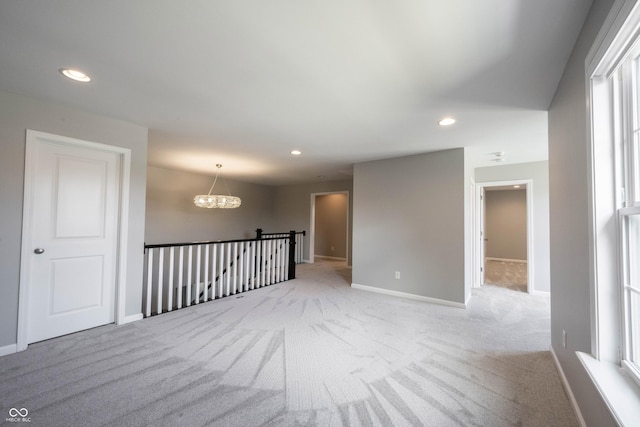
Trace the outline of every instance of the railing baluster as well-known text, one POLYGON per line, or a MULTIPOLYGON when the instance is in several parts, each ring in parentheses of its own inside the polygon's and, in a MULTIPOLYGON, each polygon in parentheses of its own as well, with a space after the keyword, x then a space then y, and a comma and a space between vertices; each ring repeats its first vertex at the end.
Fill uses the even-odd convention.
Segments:
POLYGON ((169 279, 168 288, 168 294, 167 311, 172 311, 173 307, 174 282, 174 247, 170 247, 169 252, 169 274, 168 281, 169 279))
POLYGON ((290 252, 290 239, 284 242, 285 247, 284 254, 283 273, 284 281, 288 281, 288 273, 289 269, 288 267, 290 252))
POLYGON ((193 246, 189 246, 188 255, 188 263, 187 268, 188 266, 187 275, 187 280, 186 297, 187 301, 186 302, 186 306, 191 306, 191 299, 192 277, 193 262, 192 258, 193 250, 193 246))
POLYGON ((266 271, 266 280, 265 284, 269 286, 272 282, 271 279, 272 257, 272 246, 273 240, 269 240, 267 243, 267 247, 266 266, 267 264, 266 271))
POLYGON ((183 288, 184 282, 183 284, 184 256, 184 246, 181 246, 180 249, 179 254, 178 277, 178 286, 177 297, 178 303, 177 308, 180 309, 182 308, 183 299, 182 296, 183 288))
POLYGON ((260 242, 257 240, 252 243, 251 264, 250 269, 251 267, 251 289, 257 288, 258 277, 258 273, 256 270, 257 258, 259 258, 259 249, 260 242))
POLYGON ((195 299, 194 297, 195 304, 199 304, 200 285, 201 263, 201 245, 197 245, 196 266, 196 271, 195 294, 195 299))
POLYGON ((280 249, 278 246, 278 241, 274 239, 273 244, 273 273, 270 273, 273 275, 273 279, 270 283, 278 283, 278 269, 280 266, 278 262, 280 258, 280 249))
POLYGON ((250 288, 249 289, 250 281, 250 256, 251 242, 247 242, 245 246, 245 289, 247 292, 250 288))
POLYGON ((164 248, 160 248, 159 252, 158 267, 158 282, 156 300, 156 305, 157 315, 162 313, 163 292, 164 260, 164 248))
POLYGON ((220 270, 219 274, 218 289, 218 295, 221 297, 225 296, 224 295, 223 290, 224 270, 224 256, 225 244, 221 244, 220 247, 219 269, 220 270))
POLYGON ((283 239, 281 245, 281 281, 285 281, 287 267, 288 257, 287 259, 288 247, 289 246, 288 241, 290 239, 283 239))
POLYGON ((275 281, 276 277, 277 266, 276 261, 277 263, 277 240, 272 240, 272 256, 271 275, 272 279, 271 280, 271 284, 274 284, 276 280, 275 281))
POLYGON ((216 268, 217 256, 216 258, 217 252, 217 245, 213 243, 212 248, 212 269, 211 290, 211 300, 215 299, 216 289, 216 268))
POLYGON ((274 242, 275 246, 274 267, 274 283, 279 283, 280 281, 280 269, 281 253, 280 240, 275 240, 274 242))
POLYGON ((243 280, 244 282, 244 242, 239 242, 238 245, 239 256, 238 257, 238 282, 239 292, 245 292, 243 280))
POLYGON ((147 287, 146 302, 145 313, 147 317, 151 315, 151 305, 152 291, 153 291, 152 287, 153 265, 153 255, 154 249, 150 248, 149 251, 147 261, 147 287))
POLYGON ((203 293, 203 302, 206 302, 208 299, 208 290, 209 268, 209 245, 205 245, 205 256, 204 277, 204 289, 202 293, 203 293))
POLYGON ((226 294, 224 295, 228 296, 231 295, 231 243, 227 243, 227 261, 224 268, 227 270, 227 275, 226 279, 227 279, 225 284, 227 288, 226 290, 226 294))
POLYGON ((233 251, 233 255, 231 263, 233 264, 233 286, 232 293, 235 294, 237 293, 237 270, 238 248, 238 244, 236 241, 233 245, 234 250, 233 251))
POLYGON ((281 254, 280 259, 281 259, 280 268, 280 281, 284 281, 285 279, 285 273, 287 260, 286 256, 288 244, 288 239, 282 239, 281 242, 280 250, 281 254))
POLYGON ((266 284, 266 265, 267 267, 266 261, 267 245, 267 241, 262 241, 261 244, 260 266, 260 287, 264 287, 266 284))

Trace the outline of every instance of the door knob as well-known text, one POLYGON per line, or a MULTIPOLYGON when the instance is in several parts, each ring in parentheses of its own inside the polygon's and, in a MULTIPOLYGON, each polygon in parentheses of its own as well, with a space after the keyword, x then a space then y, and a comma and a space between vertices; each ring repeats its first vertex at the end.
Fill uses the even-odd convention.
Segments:
POLYGON ((46 251, 42 248, 36 248, 34 251, 35 254, 41 254, 45 252, 46 251))

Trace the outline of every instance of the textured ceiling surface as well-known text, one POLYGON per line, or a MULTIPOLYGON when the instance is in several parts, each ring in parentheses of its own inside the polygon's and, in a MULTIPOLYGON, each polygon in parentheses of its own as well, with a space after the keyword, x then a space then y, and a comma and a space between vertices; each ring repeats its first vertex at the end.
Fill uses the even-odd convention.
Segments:
POLYGON ((491 153, 504 150, 507 163, 547 159, 547 109, 592 1, 583 0, 424 0, 364 1, 229 0, 225 1, 121 0, 101 1, 41 0, 19 1, 0 0, 0 90, 47 100, 149 127, 149 165, 213 174, 216 163, 222 163, 227 177, 270 184, 349 178, 353 163, 467 146, 475 165, 493 165, 491 153), (82 84, 65 79, 58 71, 62 67, 76 67, 93 77, 92 83, 82 84), (458 123, 445 129, 437 121, 450 114, 458 123), (302 156, 291 157, 291 149, 302 150, 302 156))

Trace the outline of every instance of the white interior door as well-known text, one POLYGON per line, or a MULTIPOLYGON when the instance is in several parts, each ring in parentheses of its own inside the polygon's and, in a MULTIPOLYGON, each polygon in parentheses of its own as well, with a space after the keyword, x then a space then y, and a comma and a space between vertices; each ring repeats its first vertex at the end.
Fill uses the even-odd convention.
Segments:
POLYGON ((25 200, 25 212, 30 212, 30 230, 24 253, 28 254, 27 311, 27 343, 34 342, 114 322, 115 318, 116 260, 118 228, 121 160, 117 153, 99 148, 98 144, 79 145, 51 135, 42 134, 27 140, 28 167, 26 180, 29 184, 30 200, 25 200))

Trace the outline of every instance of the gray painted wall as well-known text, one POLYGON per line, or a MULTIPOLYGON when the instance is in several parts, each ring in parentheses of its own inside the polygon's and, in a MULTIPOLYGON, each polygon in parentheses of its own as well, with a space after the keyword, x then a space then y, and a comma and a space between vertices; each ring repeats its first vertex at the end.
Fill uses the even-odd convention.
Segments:
POLYGON ((612 426, 616 424, 575 354, 576 350, 591 353, 591 324, 589 269, 589 209, 587 180, 588 174, 588 116, 587 112, 588 94, 585 73, 585 58, 614 1, 610 0, 595 0, 567 65, 549 110, 549 148, 551 263, 551 331, 552 345, 586 421, 589 426, 612 426), (562 346, 562 329, 567 331, 567 349, 562 346))
POLYGON ((73 109, 16 95, 0 92, 0 185, 2 200, 0 204, 0 297, 0 347, 16 343, 22 218, 26 130, 30 129, 70 137, 127 148, 132 151, 129 228, 129 247, 127 267, 126 302, 125 315, 133 315, 141 312, 143 254, 145 215, 145 197, 147 142, 147 128, 99 116, 73 109))
POLYGON ((466 195, 464 149, 456 149, 419 155, 356 164, 354 170, 353 283, 461 303, 465 303, 465 211, 466 195), (401 271, 401 280, 394 279, 395 271, 401 271))
POLYGON ((487 239, 485 257, 502 258, 527 261, 527 241, 526 190, 505 190, 503 191, 486 191, 485 196, 485 238, 487 239))
POLYGON ((533 183, 532 197, 533 201, 533 240, 534 262, 534 278, 533 289, 537 291, 550 291, 550 246, 549 223, 549 165, 547 161, 509 165, 475 168, 476 183, 531 179, 533 183))
MULTIPOLYGON (((147 203, 145 241, 150 244, 210 240, 228 240, 255 237, 255 229, 260 228, 266 231, 273 229, 273 199, 275 191, 274 187, 247 183, 225 179, 231 194, 242 198, 241 207, 234 209, 208 209, 196 207, 193 203, 193 197, 197 194, 206 194, 213 183, 214 175, 210 176, 150 166, 147 170, 147 203)), ((226 189, 220 177, 214 189, 214 193, 226 193, 226 189)))
POLYGON ((330 194, 317 196, 315 207, 316 211, 315 220, 315 255, 343 258, 347 258, 347 226, 348 198, 347 194, 330 194))
MULTIPOLYGON (((288 231, 291 229, 298 231, 305 230, 307 234, 304 245, 304 259, 309 260, 309 235, 311 227, 311 194, 316 193, 325 193, 345 191, 349 191, 349 242, 352 242, 353 218, 353 180, 345 180, 343 181, 328 181, 281 186, 275 188, 274 221, 274 231, 288 231)), ((349 250, 347 258, 348 264, 351 264, 352 251, 352 244, 349 244, 349 250)))

